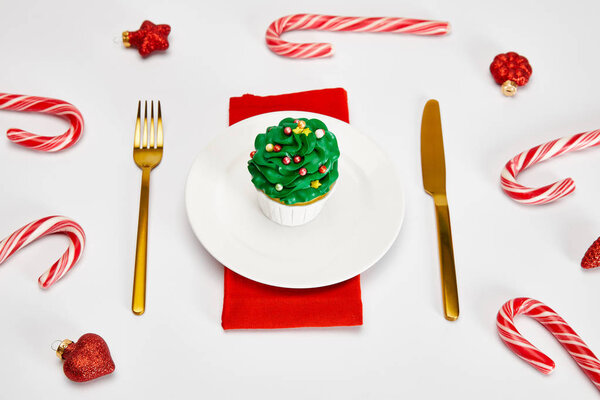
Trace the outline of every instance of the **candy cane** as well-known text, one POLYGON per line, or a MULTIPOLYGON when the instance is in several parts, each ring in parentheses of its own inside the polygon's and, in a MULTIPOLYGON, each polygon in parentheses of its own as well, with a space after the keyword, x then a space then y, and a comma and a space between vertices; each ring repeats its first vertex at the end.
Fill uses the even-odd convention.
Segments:
POLYGON ((69 245, 67 251, 45 272, 39 277, 38 282, 42 288, 47 288, 60 279, 72 268, 79 259, 84 248, 85 242, 85 233, 79 224, 65 217, 59 216, 50 216, 30 223, 15 232, 0 242, 0 264, 21 248, 23 248, 37 239, 55 233, 61 233, 67 236, 69 240, 69 245))
POLYGON ((561 344, 565 348, 596 387, 600 391, 600 361, 569 325, 553 310, 539 301, 528 298, 516 298, 505 303, 497 314, 497 330, 502 341, 517 355, 542 373, 548 374, 554 370, 555 363, 548 357, 523 337, 516 328, 513 321, 515 316, 521 314, 526 315, 534 319, 544 326, 561 344))
POLYGON ((296 58, 321 58, 330 56, 334 53, 330 43, 307 43, 303 44, 287 42, 279 38, 282 33, 294 30, 315 30, 338 31, 404 33, 419 35, 445 35, 450 31, 449 23, 445 22, 414 19, 377 17, 376 18, 331 16, 314 14, 297 14, 283 17, 272 22, 266 33, 266 42, 268 47, 278 55, 296 58))
POLYGON ((552 202, 566 196, 575 190, 575 183, 571 178, 567 178, 546 186, 539 188, 530 188, 519 184, 516 180, 517 175, 525 169, 533 165, 551 158, 573 151, 577 151, 596 146, 600 144, 600 130, 596 130, 577 134, 569 137, 560 138, 532 148, 525 152, 519 154, 510 160, 505 166, 501 174, 501 186, 507 195, 516 201, 525 204, 542 204, 552 202))
POLYGON ((49 152, 55 152, 68 148, 77 142, 81 135, 84 124, 83 118, 79 110, 69 103, 55 99, 41 97, 0 93, 0 110, 35 112, 50 114, 62 117, 68 120, 71 126, 64 134, 56 136, 40 136, 18 129, 9 129, 7 132, 8 139, 19 145, 37 150, 49 152))

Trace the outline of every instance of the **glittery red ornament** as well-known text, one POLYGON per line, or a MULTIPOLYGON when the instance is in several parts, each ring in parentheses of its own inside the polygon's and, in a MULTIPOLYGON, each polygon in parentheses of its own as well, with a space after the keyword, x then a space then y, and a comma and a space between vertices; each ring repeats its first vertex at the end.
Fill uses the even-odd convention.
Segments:
POLYGON ((111 357, 109 349, 105 341, 99 335, 88 333, 81 336, 77 342, 73 342, 69 340, 63 340, 56 350, 57 355, 65 361, 63 367, 65 375, 71 380, 77 382, 83 382, 95 379, 113 372, 116 367, 111 357))
POLYGON ((284 130, 284 134, 289 135, 287 136, 291 135, 292 131, 293 130, 289 127, 285 127, 284 130))
POLYGON ((581 262, 581 267, 585 269, 590 269, 595 268, 600 266, 600 238, 598 238, 589 248, 586 252, 581 262))
POLYGON ((302 161, 302 157, 298 156, 294 156, 293 159, 294 163, 300 163, 302 161))
POLYGON ((307 173, 307 169, 303 167, 303 169, 302 167, 299 171, 299 173, 301 176, 305 176, 307 173))
POLYGON ((282 162, 284 165, 288 165, 292 162, 291 161, 290 157, 286 156, 282 158, 282 162))
POLYGON ((282 148, 281 145, 277 144, 275 144, 273 148, 274 151, 276 152, 280 152, 282 148))
POLYGON ((324 165, 323 165, 319 167, 319 170, 318 168, 319 173, 323 174, 327 171, 327 167, 324 165))
POLYGON ((159 51, 166 50, 169 46, 168 39, 171 29, 169 25, 164 24, 158 25, 146 20, 142 24, 139 30, 131 32, 127 31, 123 32, 122 38, 125 47, 132 47, 137 48, 141 56, 146 57, 155 51, 159 51))
POLYGON ((509 52, 504 54, 499 54, 495 57, 490 66, 490 71, 495 81, 502 86, 503 93, 507 96, 513 96, 517 92, 517 87, 526 85, 532 73, 532 68, 526 58, 514 52, 509 52))

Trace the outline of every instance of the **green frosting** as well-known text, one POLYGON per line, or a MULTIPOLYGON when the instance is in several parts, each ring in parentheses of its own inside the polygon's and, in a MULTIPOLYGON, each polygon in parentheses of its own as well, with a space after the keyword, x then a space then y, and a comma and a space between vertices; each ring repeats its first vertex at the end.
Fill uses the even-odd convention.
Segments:
POLYGON ((338 178, 338 160, 340 153, 335 135, 328 130, 326 125, 321 120, 301 118, 297 121, 303 121, 307 124, 302 130, 294 118, 285 118, 276 126, 269 127, 265 133, 258 134, 254 143, 256 152, 248 163, 248 169, 252 177, 252 181, 256 188, 262 191, 268 196, 288 205, 310 201, 327 193, 338 178), (267 144, 282 146, 280 151, 267 151, 267 144), (318 138, 316 132, 319 128, 325 132, 322 137, 318 138), (288 126, 292 131, 290 135, 285 134, 284 130, 288 126), (302 176, 299 171, 304 167, 307 171, 306 175, 302 176), (298 164, 294 160, 295 155, 302 158, 298 164), (290 160, 289 164, 285 164, 283 159, 287 156, 290 160), (318 170, 323 166, 327 169, 323 173, 318 170))

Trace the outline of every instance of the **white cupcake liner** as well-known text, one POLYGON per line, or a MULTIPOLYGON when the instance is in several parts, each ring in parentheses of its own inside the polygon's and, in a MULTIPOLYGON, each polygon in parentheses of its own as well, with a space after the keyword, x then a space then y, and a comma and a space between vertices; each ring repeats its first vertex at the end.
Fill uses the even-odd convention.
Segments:
POLYGON ((333 188, 323 197, 312 203, 305 205, 286 205, 271 199, 261 191, 257 189, 258 203, 264 215, 274 222, 286 226, 297 226, 302 225, 311 221, 320 213, 333 188))

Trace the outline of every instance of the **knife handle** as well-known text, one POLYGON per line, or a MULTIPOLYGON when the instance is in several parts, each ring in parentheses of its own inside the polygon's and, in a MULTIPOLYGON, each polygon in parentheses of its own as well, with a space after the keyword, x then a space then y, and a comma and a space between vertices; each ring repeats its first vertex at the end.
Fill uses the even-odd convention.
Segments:
POLYGON ((445 318, 450 321, 456 320, 459 315, 459 306, 457 285, 453 249, 452 238, 448 205, 446 194, 442 195, 435 195, 434 199, 437 221, 439 251, 441 272, 442 293, 445 318))

